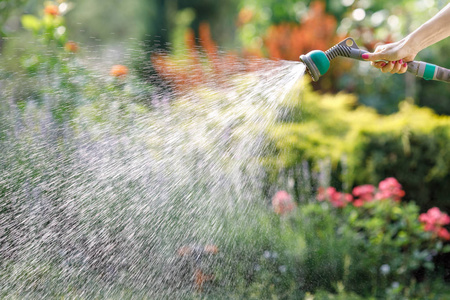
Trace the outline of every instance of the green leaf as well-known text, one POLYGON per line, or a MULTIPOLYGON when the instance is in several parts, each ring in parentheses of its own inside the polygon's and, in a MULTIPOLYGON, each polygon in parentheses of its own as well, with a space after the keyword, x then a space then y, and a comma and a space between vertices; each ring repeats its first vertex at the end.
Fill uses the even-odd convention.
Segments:
POLYGON ((41 27, 41 21, 36 17, 32 15, 23 15, 21 19, 22 24, 24 28, 30 30, 34 31, 38 31, 41 27))
POLYGON ((450 245, 445 245, 442 250, 441 252, 444 253, 449 253, 450 251, 450 245))
POLYGON ((425 262, 424 265, 425 268, 429 270, 434 270, 435 267, 433 263, 431 262, 425 262))

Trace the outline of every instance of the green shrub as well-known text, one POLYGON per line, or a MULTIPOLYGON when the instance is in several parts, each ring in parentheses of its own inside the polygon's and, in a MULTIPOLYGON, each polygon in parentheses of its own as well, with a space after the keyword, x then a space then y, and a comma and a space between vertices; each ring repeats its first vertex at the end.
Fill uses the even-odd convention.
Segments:
POLYGON ((320 95, 306 87, 297 102, 286 103, 286 107, 292 107, 291 113, 269 131, 275 155, 268 156, 267 164, 272 173, 272 178, 276 178, 280 169, 295 170, 302 161, 311 161, 317 169, 317 162, 325 158, 330 158, 332 163, 332 178, 347 188, 364 183, 375 183, 384 178, 392 176, 398 178, 408 192, 406 198, 416 200, 423 210, 435 205, 450 211, 450 203, 447 198, 450 193, 450 187, 447 183, 450 179, 450 155, 447 150, 450 145, 450 118, 433 114, 430 109, 417 107, 406 101, 400 103, 400 112, 387 116, 378 115, 374 109, 357 105, 356 97, 350 94, 320 95))

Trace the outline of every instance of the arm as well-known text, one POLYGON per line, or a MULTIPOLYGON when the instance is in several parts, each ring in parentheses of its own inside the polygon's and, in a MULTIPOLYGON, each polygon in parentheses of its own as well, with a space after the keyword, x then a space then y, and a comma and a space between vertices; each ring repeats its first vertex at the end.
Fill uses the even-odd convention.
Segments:
POLYGON ((432 18, 406 37, 406 45, 418 52, 427 47, 449 36, 450 36, 450 4, 449 4, 444 8, 432 18))

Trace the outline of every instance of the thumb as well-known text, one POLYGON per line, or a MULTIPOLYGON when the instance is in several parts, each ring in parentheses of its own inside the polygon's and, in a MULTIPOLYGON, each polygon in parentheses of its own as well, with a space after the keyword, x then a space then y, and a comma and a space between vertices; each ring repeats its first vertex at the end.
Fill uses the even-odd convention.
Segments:
POLYGON ((381 53, 364 53, 366 54, 362 54, 362 58, 365 60, 369 61, 373 61, 382 60, 384 57, 385 56, 381 53))

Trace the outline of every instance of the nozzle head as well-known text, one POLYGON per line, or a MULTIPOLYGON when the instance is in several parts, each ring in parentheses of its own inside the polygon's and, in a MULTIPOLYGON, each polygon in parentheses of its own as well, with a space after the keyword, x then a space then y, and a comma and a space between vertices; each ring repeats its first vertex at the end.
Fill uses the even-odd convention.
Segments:
POLYGON ((330 62, 323 51, 318 50, 314 50, 305 55, 300 55, 300 60, 305 64, 307 68, 306 69, 312 78, 313 81, 317 81, 319 78, 321 76, 327 72, 330 66, 330 62))

